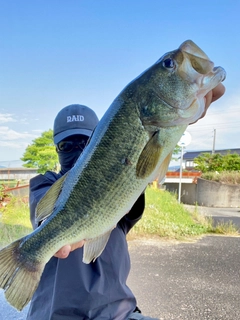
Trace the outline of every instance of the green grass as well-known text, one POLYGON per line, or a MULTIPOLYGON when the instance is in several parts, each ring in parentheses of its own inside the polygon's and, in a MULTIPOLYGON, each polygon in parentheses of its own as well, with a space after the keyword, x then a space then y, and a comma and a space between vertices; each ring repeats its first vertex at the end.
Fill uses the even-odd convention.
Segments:
POLYGON ((238 235, 237 228, 233 223, 223 224, 217 224, 214 228, 212 219, 204 216, 198 213, 197 206, 192 214, 185 208, 183 204, 179 204, 175 195, 173 195, 167 191, 152 188, 148 187, 146 191, 146 208, 143 217, 134 227, 131 231, 130 237, 149 236, 157 236, 169 239, 174 239, 178 240, 196 237, 206 234, 211 234, 238 235))
MULTIPOLYGON (((179 204, 175 196, 166 191, 161 190, 148 187, 146 190, 146 208, 143 217, 134 227, 131 231, 128 239, 139 237, 160 237, 165 239, 182 240, 194 238, 206 234, 238 235, 236 226, 232 223, 220 223, 213 227, 213 222, 211 218, 207 218, 198 213, 198 209, 196 205, 194 212, 190 213, 182 204, 179 204)), ((29 217, 29 208, 27 203, 25 203, 20 199, 12 198, 9 204, 5 207, 0 208, 0 248, 18 238, 30 233, 32 229, 29 217)))
POLYGON ((148 187, 146 191, 146 208, 143 217, 138 224, 136 224, 132 231, 132 235, 138 236, 153 235, 158 235, 156 236, 172 239, 182 239, 187 237, 198 236, 210 232, 212 226, 209 221, 196 213, 192 214, 184 208, 183 204, 179 204, 175 196, 166 191, 148 187))
POLYGON ((29 209, 28 204, 19 199, 13 197, 6 207, 0 207, 0 245, 1 247, 31 232, 32 229, 29 217, 29 209))

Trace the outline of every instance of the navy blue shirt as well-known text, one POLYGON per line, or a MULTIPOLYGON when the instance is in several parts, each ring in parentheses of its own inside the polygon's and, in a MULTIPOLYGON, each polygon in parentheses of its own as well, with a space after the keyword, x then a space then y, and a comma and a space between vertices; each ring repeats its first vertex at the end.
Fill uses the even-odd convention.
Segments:
MULTIPOLYGON (((128 232, 141 217, 144 210, 145 202, 144 193, 138 199, 132 208, 119 222, 117 226, 112 232, 109 240, 101 256, 97 258, 95 262, 88 264, 82 263, 83 252, 83 248, 76 249, 65 259, 60 259, 53 257, 46 265, 38 287, 33 296, 28 313, 27 320, 86 320, 90 319, 105 320, 126 320, 129 314, 135 310, 136 306, 136 300, 131 290, 126 284, 130 269, 130 260, 126 238, 128 232)), ((55 181, 61 177, 61 175, 49 171, 44 175, 40 175, 30 180, 30 212, 33 228, 37 227, 35 220, 35 209, 38 202, 55 181)))

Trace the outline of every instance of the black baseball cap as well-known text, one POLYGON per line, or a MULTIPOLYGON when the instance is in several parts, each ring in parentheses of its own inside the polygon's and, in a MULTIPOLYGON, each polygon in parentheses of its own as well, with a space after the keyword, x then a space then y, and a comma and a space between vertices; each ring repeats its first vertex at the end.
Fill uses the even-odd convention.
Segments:
POLYGON ((77 104, 73 104, 63 108, 57 115, 54 121, 53 133, 54 143, 56 144, 68 137, 72 135, 80 134, 90 137, 93 131, 97 125, 99 121, 97 116, 93 110, 86 106, 77 104))

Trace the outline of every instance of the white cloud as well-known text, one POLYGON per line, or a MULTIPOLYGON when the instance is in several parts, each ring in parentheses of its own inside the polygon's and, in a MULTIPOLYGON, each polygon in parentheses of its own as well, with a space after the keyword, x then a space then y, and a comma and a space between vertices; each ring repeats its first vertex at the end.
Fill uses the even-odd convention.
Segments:
POLYGON ((16 141, 0 141, 0 147, 4 147, 16 149, 26 149, 29 144, 28 142, 20 141, 22 142, 16 141))
POLYGON ((210 150, 213 148, 214 140, 214 128, 215 130, 215 150, 220 149, 240 148, 240 143, 238 138, 240 135, 240 96, 231 96, 225 99, 221 99, 210 106, 206 116, 195 124, 188 127, 187 131, 191 134, 192 138, 192 143, 186 148, 189 150, 210 150))
POLYGON ((13 118, 13 115, 8 113, 2 114, 1 112, 0 115, 0 123, 16 122, 17 120, 13 118))
POLYGON ((33 139, 37 137, 37 135, 31 134, 27 132, 23 132, 23 133, 15 131, 6 126, 0 126, 0 144, 1 150, 0 157, 0 161, 9 161, 14 159, 20 159, 22 156, 28 145, 30 145, 33 139))
POLYGON ((29 124, 29 122, 27 118, 21 118, 23 119, 19 119, 19 122, 22 124, 29 124))
POLYGON ((26 118, 21 118, 17 117, 17 120, 14 116, 14 114, 6 113, 0 113, 0 124, 12 122, 18 122, 22 124, 28 124, 29 122, 27 118, 25 117, 26 118))
POLYGON ((36 136, 32 134, 26 133, 21 133, 13 130, 6 126, 0 126, 0 135, 1 139, 0 143, 3 143, 5 141, 20 140, 24 139, 35 138, 36 136))

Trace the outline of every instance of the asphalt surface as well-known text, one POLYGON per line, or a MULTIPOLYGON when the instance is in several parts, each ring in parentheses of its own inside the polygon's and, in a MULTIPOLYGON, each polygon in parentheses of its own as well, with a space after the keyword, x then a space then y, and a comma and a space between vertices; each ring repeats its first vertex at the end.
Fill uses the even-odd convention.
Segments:
POLYGON ((138 304, 144 315, 156 317, 162 320, 178 319, 197 320, 209 319, 213 320, 236 320, 240 319, 240 275, 239 267, 240 255, 240 238, 212 237, 204 238, 195 243, 168 244, 153 242, 131 244, 132 268, 129 284, 133 290, 138 300, 138 304))
MULTIPOLYGON (((158 318, 162 320, 178 319, 185 320, 236 320, 240 319, 240 237, 208 236, 194 242, 184 243, 168 242, 152 240, 139 240, 129 241, 129 246, 132 263, 132 268, 128 283, 138 299, 138 304, 144 315, 158 318)), ((218 221, 227 221, 231 220, 240 227, 240 210, 235 208, 205 208, 198 208, 203 214, 211 215, 218 221)), ((28 307, 19 313, 7 303, 1 289, 0 294, 0 320, 25 320, 28 307)))

